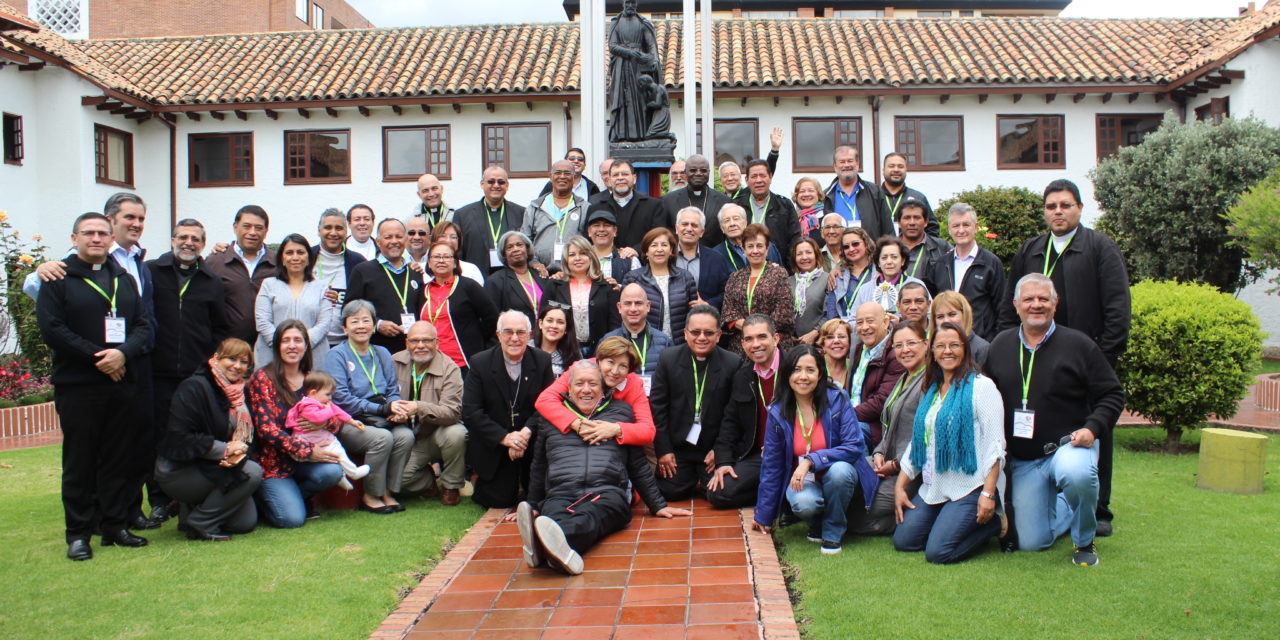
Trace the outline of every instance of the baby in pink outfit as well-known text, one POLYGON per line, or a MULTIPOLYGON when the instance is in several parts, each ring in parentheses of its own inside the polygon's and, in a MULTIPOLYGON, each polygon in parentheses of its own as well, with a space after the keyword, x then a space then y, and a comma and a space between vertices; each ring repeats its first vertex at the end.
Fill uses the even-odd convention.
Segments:
POLYGON ((364 430, 365 426, 331 401, 336 382, 331 375, 323 371, 311 372, 305 377, 303 388, 305 396, 290 409, 286 417, 286 426, 290 428, 295 436, 338 456, 344 475, 338 485, 349 490, 354 488, 348 478, 353 480, 365 477, 371 469, 368 465, 356 466, 347 454, 336 436, 325 428, 349 425, 364 430), (300 418, 323 428, 312 431, 303 430, 298 428, 300 418))

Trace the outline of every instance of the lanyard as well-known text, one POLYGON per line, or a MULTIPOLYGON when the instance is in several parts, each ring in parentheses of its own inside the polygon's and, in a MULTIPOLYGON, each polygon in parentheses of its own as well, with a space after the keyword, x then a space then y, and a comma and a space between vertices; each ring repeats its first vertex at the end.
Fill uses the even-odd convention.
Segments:
POLYGON ((407 302, 407 296, 409 288, 409 277, 406 265, 406 270, 403 289, 397 286, 390 269, 384 264, 383 267, 385 273, 394 290, 398 299, 401 303, 403 309, 406 314, 408 313, 407 302))
POLYGON ((1048 277, 1052 277, 1052 273, 1061 259, 1074 237, 1068 240, 1057 257, 1051 264, 1049 259, 1052 245, 1052 233, 1047 239, 1045 261, 1042 273, 1048 277))
POLYGON ((1037 351, 1033 349, 1029 362, 1024 362, 1024 355, 1026 348, 1024 347, 1019 350, 1019 356, 1020 370, 1022 378, 1022 410, 1027 409, 1031 376, 1034 364, 1034 359, 1037 351))
POLYGON ((411 390, 411 399, 417 402, 420 398, 420 385, 427 372, 425 369, 421 374, 418 374, 416 370, 416 363, 411 363, 411 379, 412 383, 411 390))
POLYGON ((559 208, 555 203, 554 196, 550 196, 552 199, 551 205, 561 216, 555 220, 557 228, 557 241, 563 241, 564 228, 569 216, 568 214, 573 205, 572 197, 570 198, 570 202, 567 208, 563 209, 559 208))
POLYGON ((918 271, 920 264, 924 261, 927 254, 927 241, 923 241, 917 254, 916 260, 912 267, 911 272, 907 275, 910 277, 915 277, 918 271))
POLYGON ((854 373, 853 380, 849 390, 851 403, 856 406, 861 403, 862 386, 871 357, 872 349, 864 347, 862 355, 861 353, 860 361, 854 373))
POLYGON ((728 240, 725 240, 724 243, 726 249, 726 253, 730 261, 734 271, 738 270, 740 268, 737 264, 733 248, 728 240))
POLYGON ((540 291, 531 272, 529 275, 529 280, 527 284, 520 279, 520 275, 516 272, 516 277, 526 295, 530 300, 534 313, 537 314, 539 306, 540 291))
POLYGON ((446 207, 443 202, 438 209, 438 212, 434 217, 429 207, 424 203, 422 206, 422 214, 428 222, 431 229, 434 229, 437 224, 441 221, 446 211, 446 207))
POLYGON ((505 219, 505 199, 499 210, 498 222, 495 228, 492 215, 495 210, 488 208, 487 204, 485 205, 487 213, 487 220, 493 244, 496 247, 502 228, 503 222, 505 219))
MULTIPOLYGON (((768 403, 764 396, 763 389, 763 379, 757 372, 757 390, 759 397, 761 401, 761 405, 767 407, 768 403)), ((774 375, 776 376, 776 371, 774 375)))
MULTIPOLYGON (((568 409, 583 420, 589 420, 590 418, 580 412, 568 401, 564 401, 563 404, 568 409)), ((611 402, 611 400, 595 408, 590 413, 590 415, 594 415, 600 411, 603 411, 611 402)))
POLYGON ((932 419, 926 419, 926 430, 924 436, 924 442, 926 449, 930 446, 937 418, 937 414, 943 401, 943 397, 940 389, 935 395, 927 414, 932 414, 932 419))
POLYGON ((804 309, 805 297, 808 288, 818 271, 814 270, 803 274, 797 274, 796 279, 796 287, 793 296, 793 304, 795 312, 797 316, 801 315, 804 309))
POLYGON ((887 192, 884 196, 886 206, 890 208, 890 219, 896 219, 896 214, 906 193, 905 187, 897 196, 896 201, 891 203, 887 192))
POLYGON ((749 272, 749 281, 746 294, 747 310, 748 314, 752 313, 754 293, 763 278, 765 268, 762 268, 759 274, 752 276, 749 272), (750 281, 754 279, 754 284, 750 281))
POLYGON ((856 199, 860 187, 860 183, 855 183, 854 193, 852 198, 844 194, 843 190, 837 185, 835 191, 840 200, 853 215, 853 220, 860 220, 856 199))
POLYGON ((763 223, 767 218, 768 210, 772 199, 771 194, 768 195, 762 211, 759 220, 755 220, 755 212, 754 201, 752 208, 752 223, 755 224, 763 223))
POLYGON ((369 352, 371 357, 372 367, 372 372, 365 365, 358 352, 348 340, 348 345, 365 375, 369 381, 375 396, 380 394, 376 381, 377 367, 377 358, 371 347, 369 352))
POLYGON ((634 348, 637 350, 640 360, 640 372, 644 372, 647 359, 647 350, 651 341, 650 334, 646 331, 644 337, 644 346, 642 349, 639 343, 634 338, 630 338, 634 348))
POLYGON ((179 290, 179 296, 180 302, 184 297, 186 292, 191 282, 194 277, 194 275, 187 280, 179 290))
POLYGON ((888 397, 884 405, 884 411, 883 422, 886 427, 891 425, 892 421, 892 416, 895 408, 895 402, 910 384, 923 373, 924 369, 922 368, 918 371, 909 375, 900 377, 888 397))
POLYGON ((802 436, 804 437, 806 444, 805 455, 810 454, 812 447, 812 432, 817 423, 817 417, 815 414, 815 420, 813 424, 806 427, 803 412, 797 405, 797 420, 799 424, 802 436))
POLYGON ((119 275, 113 282, 112 292, 109 297, 104 290, 88 278, 82 278, 86 283, 108 301, 110 308, 110 317, 116 317, 117 311, 116 296, 119 289, 119 275))
POLYGON ((707 361, 702 377, 701 381, 698 380, 696 359, 691 354, 691 359, 695 394, 694 403, 694 414, 695 420, 700 420, 702 400, 707 376, 709 372, 710 365, 707 361))
POLYGON ((857 285, 851 290, 847 291, 848 298, 845 304, 846 308, 846 315, 853 315, 854 311, 854 304, 856 301, 856 296, 858 291, 864 283, 864 281, 868 275, 872 270, 868 264, 859 278, 857 285))
POLYGON ((439 306, 435 308, 433 313, 430 287, 428 287, 427 295, 426 308, 429 321, 434 324, 437 320, 444 309, 448 304, 449 297, 451 297, 456 290, 458 285, 458 277, 455 276, 451 286, 449 292, 439 306))

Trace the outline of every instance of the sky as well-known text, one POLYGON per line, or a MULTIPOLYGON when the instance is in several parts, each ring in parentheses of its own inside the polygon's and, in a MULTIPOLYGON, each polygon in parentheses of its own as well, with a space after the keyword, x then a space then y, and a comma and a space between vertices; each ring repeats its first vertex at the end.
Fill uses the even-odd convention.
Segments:
MULTIPOLYGON (((561 0, 467 0, 463 2, 452 0, 346 0, 379 27, 480 24, 484 23, 557 22, 566 20, 561 0)), ((1063 11, 1062 16, 1110 18, 1167 17, 1222 17, 1238 15, 1238 8, 1247 4, 1247 0, 1075 0, 1063 11)), ((1260 8, 1267 0, 1255 0, 1260 8)))

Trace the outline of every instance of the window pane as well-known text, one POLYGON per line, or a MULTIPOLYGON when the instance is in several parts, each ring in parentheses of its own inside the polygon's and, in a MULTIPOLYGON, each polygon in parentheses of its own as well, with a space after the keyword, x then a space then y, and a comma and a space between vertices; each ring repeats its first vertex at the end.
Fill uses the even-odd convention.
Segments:
POLYGON ((1000 118, 998 124, 998 133, 1000 141, 999 156, 999 163, 1018 164, 1035 164, 1039 162, 1039 135, 1038 126, 1039 120, 1035 118, 1000 118))
POLYGON ((715 165, 731 160, 744 165, 749 157, 754 159, 756 150, 755 129, 755 122, 715 122, 715 165))
POLYGON ((1141 143, 1145 136, 1159 128, 1162 120, 1162 115, 1138 118, 1121 118, 1119 146, 1129 146, 1141 143))
POLYGON ((948 120, 921 120, 919 128, 921 140, 918 164, 927 166, 936 165, 961 165, 960 130, 959 122, 948 120))
POLYGON ((308 22, 308 16, 309 0, 295 0, 295 14, 298 19, 304 22, 308 22))
POLYGON ((208 138, 200 138, 192 141, 193 170, 194 170, 193 180, 197 182, 224 181, 231 179, 230 171, 231 157, 230 141, 228 137, 219 136, 208 138))
POLYGON ((549 130, 543 126, 531 127, 513 126, 508 128, 508 170, 515 173, 530 172, 549 172, 548 160, 549 156, 549 130))
POLYGON ((802 167, 829 167, 833 165, 833 152, 835 145, 836 132, 835 123, 831 121, 798 121, 795 123, 796 149, 795 165, 802 167))
POLYGON ((348 139, 349 133, 316 133, 310 135, 310 178, 344 178, 350 176, 348 139))
POLYGON ((122 183, 128 181, 128 159, 127 140, 124 135, 113 132, 107 132, 106 136, 107 146, 107 179, 122 183))
POLYGON ((389 175, 420 175, 426 172, 426 141, 424 132, 420 130, 387 130, 386 137, 387 171, 389 175))
POLYGON ((316 29, 324 29, 324 12, 323 8, 316 4, 313 11, 313 22, 312 26, 316 29))

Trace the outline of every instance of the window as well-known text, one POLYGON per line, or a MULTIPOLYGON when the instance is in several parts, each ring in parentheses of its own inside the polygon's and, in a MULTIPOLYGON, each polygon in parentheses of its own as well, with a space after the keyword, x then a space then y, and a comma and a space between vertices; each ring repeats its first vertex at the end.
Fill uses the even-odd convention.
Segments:
POLYGON ((895 117, 895 151, 905 156, 909 171, 964 171, 963 118, 950 116, 925 116, 921 117, 895 117))
POLYGON ((884 17, 884 10, 864 10, 842 9, 835 9, 833 12, 833 17, 840 18, 879 18, 884 17))
POLYGON ((95 164, 96 182, 101 183, 133 188, 133 162, 132 134, 102 125, 95 125, 95 164))
POLYGON ((950 10, 919 10, 917 13, 917 17, 922 18, 947 18, 951 17, 952 13, 950 10))
POLYGON ((349 130, 311 130, 309 131, 285 131, 285 149, 286 163, 285 184, 326 183, 351 183, 350 161, 349 130))
POLYGON ((22 117, 4 112, 3 117, 3 155, 5 164, 21 165, 24 157, 23 126, 22 117))
POLYGON ((1229 98, 1212 98, 1209 103, 1195 109, 1195 114, 1196 120, 1206 120, 1210 121, 1214 124, 1220 124, 1224 118, 1229 117, 1229 98))
MULTIPOLYGON (((716 119, 714 123, 715 131, 713 168, 727 161, 734 161, 744 166, 748 161, 760 157, 758 151, 758 119, 716 119)), ((701 118, 697 120, 696 148, 702 147, 701 118)))
POLYGON ((253 137, 250 132, 237 133, 189 134, 189 187, 236 186, 250 186, 254 185, 253 166, 253 137))
POLYGON ((304 23, 309 23, 309 14, 310 0, 295 0, 295 16, 304 23))
POLYGON ((27 6, 29 13, 38 23, 67 38, 88 38, 89 21, 88 16, 88 0, 32 0, 27 6))
POLYGON ((959 17, 974 17, 976 12, 972 10, 959 10, 959 17))
POLYGON ((1119 148, 1139 144, 1147 134, 1157 129, 1163 120, 1163 114, 1100 114, 1096 116, 1097 130, 1097 158, 1101 160, 1115 154, 1119 148))
POLYGON ((312 18, 312 27, 317 30, 324 29, 324 9, 317 4, 313 7, 312 18))
POLYGON ((398 181, 415 181, 420 175, 430 173, 441 179, 449 179, 449 128, 446 124, 441 126, 383 127, 383 180, 387 182, 398 181))
POLYGON ((798 17, 798 11, 794 10, 743 10, 741 17, 744 18, 758 19, 767 18, 791 18, 798 17))
POLYGON ((833 153, 835 148, 842 145, 848 145, 860 150, 860 118, 793 118, 793 171, 821 172, 829 173, 833 165, 833 153))
POLYGON ((550 174, 551 160, 551 128, 549 122, 535 123, 483 124, 484 146, 485 144, 484 167, 494 165, 503 167, 511 178, 546 177, 550 174))
POLYGON ((997 117, 998 150, 997 169, 1059 169, 1065 167, 1063 140, 1064 117, 1060 115, 1044 116, 1012 116, 1002 115, 997 117))

